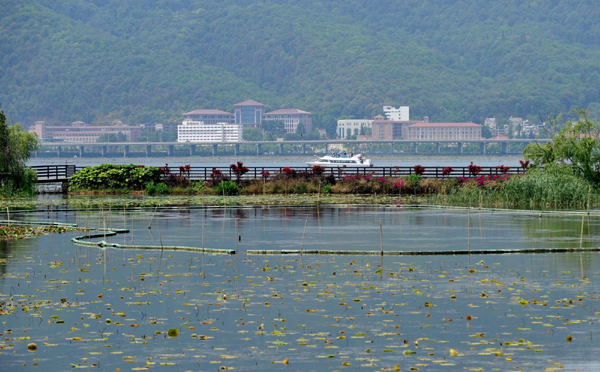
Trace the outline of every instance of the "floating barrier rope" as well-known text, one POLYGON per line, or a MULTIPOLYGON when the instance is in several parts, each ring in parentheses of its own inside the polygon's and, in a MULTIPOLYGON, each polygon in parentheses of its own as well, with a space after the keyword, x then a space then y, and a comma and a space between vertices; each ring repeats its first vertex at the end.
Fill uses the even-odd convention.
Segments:
POLYGON ((179 246, 157 246, 135 245, 127 245, 107 242, 103 240, 99 242, 91 242, 86 240, 108 236, 113 236, 119 233, 128 233, 130 229, 115 229, 109 230, 99 229, 97 232, 75 237, 70 240, 77 245, 98 247, 103 249, 108 248, 131 250, 151 250, 174 251, 185 251, 216 254, 226 254, 230 255, 235 254, 235 250, 203 248, 179 246))
MULTIPOLYGON (((594 248, 529 248, 519 249, 451 250, 419 251, 374 251, 330 250, 246 250, 245 255, 361 255, 376 256, 406 256, 461 255, 489 255, 512 254, 547 253, 588 252, 600 252, 600 247, 594 248)), ((108 248, 138 250, 190 251, 191 252, 234 255, 236 250, 179 246, 164 246, 128 245, 107 242, 103 240, 98 242, 91 242, 86 240, 108 236, 113 236, 119 233, 128 233, 129 229, 122 229, 102 230, 85 235, 75 237, 71 239, 74 243, 78 245, 99 247, 103 249, 108 248)))

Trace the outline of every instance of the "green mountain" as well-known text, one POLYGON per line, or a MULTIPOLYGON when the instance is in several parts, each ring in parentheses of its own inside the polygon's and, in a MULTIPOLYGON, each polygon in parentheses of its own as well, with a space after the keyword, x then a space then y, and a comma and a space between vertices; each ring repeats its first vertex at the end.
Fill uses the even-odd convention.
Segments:
POLYGON ((97 124, 119 119, 128 123, 179 121, 183 112, 200 108, 213 108, 232 111, 234 103, 248 99, 260 101, 274 109, 292 107, 314 112, 317 125, 332 130, 339 117, 370 117, 381 112, 381 105, 409 105, 413 119, 428 115, 434 121, 482 120, 486 117, 522 116, 531 118, 580 106, 600 115, 600 18, 600 7, 592 0, 504 0, 494 1, 460 0, 327 0, 152 0, 125 1, 109 0, 4 0, 0 12, 0 105, 13 120, 28 123, 41 119, 51 122, 84 121, 97 124))

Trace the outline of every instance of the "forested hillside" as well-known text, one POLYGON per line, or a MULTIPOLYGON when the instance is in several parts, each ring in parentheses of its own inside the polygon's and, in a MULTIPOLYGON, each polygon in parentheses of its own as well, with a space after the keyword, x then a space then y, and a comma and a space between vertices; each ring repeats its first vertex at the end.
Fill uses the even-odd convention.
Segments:
POLYGON ((414 0, 394 1, 372 0, 274 0, 252 1, 230 0, 61 0, 3 0, 0 13, 0 105, 14 121, 30 123, 41 118, 53 123, 81 120, 95 124, 118 120, 128 123, 179 121, 183 112, 202 107, 233 111, 232 104, 249 98, 267 104, 269 109, 292 107, 314 112, 316 124, 331 130, 339 117, 370 117, 381 112, 381 105, 410 105, 412 118, 428 115, 434 121, 482 120, 487 116, 530 116, 568 110, 577 105, 600 114, 600 7, 593 0, 506 0, 492 1, 414 0))

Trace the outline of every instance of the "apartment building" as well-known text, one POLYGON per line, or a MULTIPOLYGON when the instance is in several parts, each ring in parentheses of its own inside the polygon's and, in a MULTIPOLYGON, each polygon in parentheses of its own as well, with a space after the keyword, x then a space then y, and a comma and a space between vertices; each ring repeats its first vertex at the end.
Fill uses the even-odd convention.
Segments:
POLYGON ((52 126, 46 125, 44 121, 39 121, 29 128, 29 132, 36 133, 38 137, 47 140, 57 140, 67 142, 96 143, 99 137, 105 134, 116 134, 121 133, 126 136, 128 141, 137 141, 141 134, 141 127, 124 125, 120 124, 108 126, 97 126, 89 125, 83 122, 75 122, 70 126, 52 126))
POLYGON ((203 121, 183 121, 181 125, 178 126, 178 142, 241 142, 243 139, 243 129, 242 125, 229 123, 205 124, 203 121))
POLYGON ((481 125, 470 122, 462 123, 436 123, 422 122, 420 123, 413 124, 407 127, 407 135, 405 139, 410 140, 438 140, 442 141, 447 140, 477 140, 481 139, 481 125))

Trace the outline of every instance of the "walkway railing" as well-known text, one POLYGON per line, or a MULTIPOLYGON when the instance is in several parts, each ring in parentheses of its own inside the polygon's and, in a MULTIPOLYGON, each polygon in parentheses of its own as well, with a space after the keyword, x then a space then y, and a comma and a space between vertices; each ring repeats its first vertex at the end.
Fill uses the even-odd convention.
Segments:
MULTIPOLYGON (((332 175, 337 179, 350 175, 368 175, 374 177, 404 177, 416 174, 413 167, 388 166, 388 167, 348 168, 325 168, 324 175, 332 175)), ((36 171, 38 176, 38 182, 66 182, 71 176, 85 167, 73 165, 39 165, 29 167, 36 171)), ((210 180, 214 170, 218 170, 225 176, 235 180, 235 175, 230 167, 190 167, 189 170, 180 171, 178 166, 171 166, 170 171, 174 174, 184 176, 191 180, 210 180)), ((454 167, 450 174, 444 175, 443 170, 448 167, 425 167, 421 177, 426 178, 442 178, 471 177, 469 167, 454 167)), ((248 167, 248 172, 243 175, 241 179, 261 179, 265 171, 271 176, 284 172, 284 167, 248 167)), ((510 167, 507 171, 494 167, 482 167, 477 176, 512 174, 524 174, 524 169, 520 167, 510 167)), ((312 173, 312 167, 289 167, 296 172, 303 172, 312 173)))
MULTIPOLYGON (((404 177, 415 174, 414 167, 391 167, 345 168, 325 168, 325 175, 333 174, 336 179, 342 178, 349 175, 369 175, 375 177, 404 177)), ((209 180, 213 170, 218 170, 224 175, 235 179, 235 173, 228 167, 192 167, 187 171, 179 171, 179 167, 169 167, 172 173, 185 176, 191 180, 209 180)), ((431 178, 470 177, 471 175, 468 167, 452 167, 453 171, 447 175, 443 175, 443 170, 448 167, 426 167, 421 176, 424 178, 431 178)), ((284 167, 248 167, 248 172, 241 176, 242 179, 261 179, 263 172, 267 172, 272 176, 280 173, 284 173, 284 167)), ((524 169, 520 167, 511 167, 506 171, 499 169, 495 167, 482 167, 477 176, 481 176, 485 175, 520 174, 524 173, 524 169)), ((312 167, 289 167, 296 172, 312 172, 312 167)))
POLYGON ((65 165, 41 165, 31 166, 29 167, 37 172, 38 183, 49 182, 65 182, 74 174, 82 168, 75 165, 65 165))

